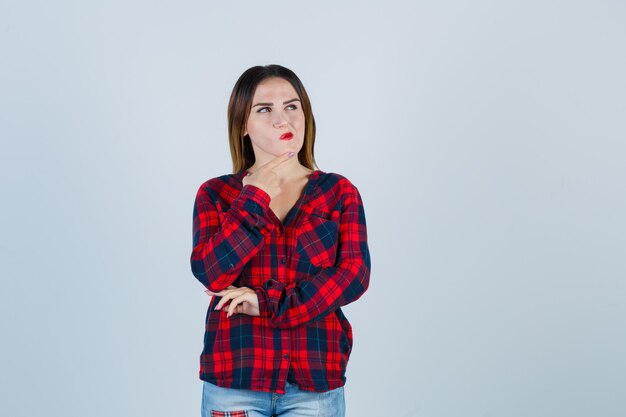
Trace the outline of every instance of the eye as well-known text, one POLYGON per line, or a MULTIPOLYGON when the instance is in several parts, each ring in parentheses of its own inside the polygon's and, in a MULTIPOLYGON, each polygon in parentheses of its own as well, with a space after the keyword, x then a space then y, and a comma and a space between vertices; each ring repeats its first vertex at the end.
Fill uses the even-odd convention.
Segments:
MULTIPOLYGON (((265 113, 264 109, 269 109, 271 112, 271 108, 269 107, 262 107, 256 111, 258 112, 256 113, 265 113)), ((294 109, 292 110, 297 110, 298 107, 294 104, 291 104, 287 106, 287 108, 291 107, 294 109)))

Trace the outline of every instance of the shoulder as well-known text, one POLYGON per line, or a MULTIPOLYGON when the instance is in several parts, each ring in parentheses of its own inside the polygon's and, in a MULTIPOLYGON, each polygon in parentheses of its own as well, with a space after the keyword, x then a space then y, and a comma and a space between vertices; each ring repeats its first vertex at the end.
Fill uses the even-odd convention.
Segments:
POLYGON ((206 180, 200 184, 197 193, 200 194, 208 194, 214 201, 218 200, 222 196, 232 194, 237 194, 239 189, 241 188, 241 183, 237 181, 234 174, 224 174, 206 180))
POLYGON ((340 194, 351 194, 358 193, 358 189, 354 182, 349 179, 345 176, 339 173, 333 172, 325 172, 320 182, 321 186, 329 189, 333 188, 340 194))
POLYGON ((230 184, 234 183, 235 179, 235 174, 224 174, 208 179, 201 184, 201 187, 212 188, 221 187, 226 184, 230 184))
POLYGON ((361 206, 362 202, 360 193, 355 183, 344 175, 334 172, 324 172, 320 177, 317 185, 319 190, 318 191, 323 197, 324 205, 328 210, 335 209, 342 210, 346 205, 355 203, 361 206))

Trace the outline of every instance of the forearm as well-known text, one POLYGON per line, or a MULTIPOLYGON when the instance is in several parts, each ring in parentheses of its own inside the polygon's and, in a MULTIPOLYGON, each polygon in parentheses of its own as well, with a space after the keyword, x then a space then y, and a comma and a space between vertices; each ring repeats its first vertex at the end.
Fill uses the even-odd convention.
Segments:
POLYGON ((305 323, 319 319, 331 312, 358 299, 367 289, 369 285, 370 269, 369 253, 366 248, 362 258, 355 260, 347 260, 337 266, 324 269, 310 278, 288 285, 276 280, 267 280, 264 286, 255 288, 259 301, 259 309, 261 316, 269 318, 270 327, 283 328, 295 327, 305 323))
POLYGON ((250 259, 263 247, 265 241, 264 237, 275 227, 267 213, 270 197, 263 190, 252 185, 246 185, 233 201, 229 210, 225 213, 218 213, 207 192, 200 190, 196 198, 193 220, 194 225, 193 248, 190 258, 191 270, 195 277, 209 290, 217 292, 223 290, 234 282, 250 259))
POLYGON ((293 327, 320 318, 338 308, 356 300, 368 289, 371 265, 367 236, 365 214, 359 192, 356 188, 351 188, 347 195, 339 220, 339 236, 337 252, 337 260, 334 266, 325 268, 316 273, 288 285, 275 279, 269 279, 261 286, 254 288, 258 296, 261 315, 269 318, 271 326, 280 328, 293 327))

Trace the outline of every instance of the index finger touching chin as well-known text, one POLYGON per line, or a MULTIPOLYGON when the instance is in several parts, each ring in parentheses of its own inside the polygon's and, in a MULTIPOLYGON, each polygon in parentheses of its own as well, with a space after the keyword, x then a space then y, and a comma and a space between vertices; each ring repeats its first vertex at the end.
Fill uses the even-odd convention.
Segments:
POLYGON ((268 162, 265 166, 273 168, 274 167, 288 160, 295 155, 295 152, 291 151, 290 151, 283 154, 277 156, 273 159, 268 162))

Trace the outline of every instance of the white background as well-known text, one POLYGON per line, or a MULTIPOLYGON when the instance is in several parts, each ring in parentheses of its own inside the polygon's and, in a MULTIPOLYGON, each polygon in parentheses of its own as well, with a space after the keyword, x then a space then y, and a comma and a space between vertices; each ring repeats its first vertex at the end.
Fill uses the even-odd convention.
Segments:
POLYGON ((192 205, 198 188, 206 179, 232 172, 226 125, 227 100, 238 76, 250 66, 279 63, 300 76, 311 98, 318 128, 315 157, 321 170, 346 175, 360 190, 365 206, 372 263, 370 288, 362 298, 344 309, 354 328, 355 345, 348 367, 347 416, 501 417, 625 416, 626 336, 626 186, 626 6, 620 1, 396 1, 376 2, 27 1, 0 1, 0 269, 1 277, 0 414, 4 416, 199 416, 202 385, 198 374, 208 296, 190 271, 192 205))

